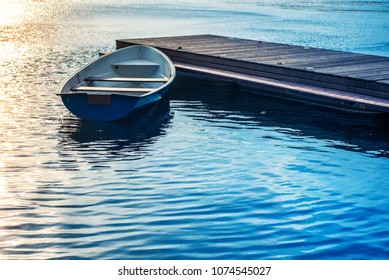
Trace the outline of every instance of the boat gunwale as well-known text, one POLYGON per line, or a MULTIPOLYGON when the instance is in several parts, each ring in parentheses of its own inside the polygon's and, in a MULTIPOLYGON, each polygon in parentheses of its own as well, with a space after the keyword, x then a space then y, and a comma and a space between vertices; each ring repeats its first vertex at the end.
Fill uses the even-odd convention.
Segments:
MULTIPOLYGON (((159 87, 157 87, 153 90, 143 94, 134 94, 131 92, 121 92, 107 91, 107 94, 111 93, 112 94, 122 95, 126 96, 135 97, 145 97, 165 88, 170 85, 170 84, 174 79, 176 75, 176 69, 174 64, 169 57, 160 50, 154 47, 146 45, 133 45, 135 46, 130 46, 116 50, 103 56, 113 55, 119 52, 124 52, 129 49, 134 48, 143 48, 150 49, 163 57, 165 62, 169 65, 170 71, 170 77, 164 77, 168 80, 159 87)), ((64 86, 72 79, 78 76, 80 72, 81 72, 89 67, 100 59, 102 58, 100 56, 80 68, 62 82, 57 91, 56 95, 62 95, 81 94, 81 92, 75 92, 71 90, 68 92, 63 91, 64 86)), ((78 77, 79 84, 82 83, 78 77)), ((100 93, 102 91, 95 91, 100 93)), ((94 91, 89 91, 92 92, 94 91)))

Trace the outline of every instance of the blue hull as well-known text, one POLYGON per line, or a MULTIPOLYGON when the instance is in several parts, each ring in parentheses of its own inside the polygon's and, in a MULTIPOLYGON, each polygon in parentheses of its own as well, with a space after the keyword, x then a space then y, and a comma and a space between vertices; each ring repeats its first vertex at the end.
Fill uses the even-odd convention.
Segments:
POLYGON ((92 121, 116 121, 127 117, 137 110, 145 107, 148 105, 158 101, 163 97, 169 87, 165 87, 159 91, 144 97, 138 97, 114 94, 96 95, 84 93, 74 94, 65 94, 61 96, 63 103, 68 110, 79 118, 92 121))

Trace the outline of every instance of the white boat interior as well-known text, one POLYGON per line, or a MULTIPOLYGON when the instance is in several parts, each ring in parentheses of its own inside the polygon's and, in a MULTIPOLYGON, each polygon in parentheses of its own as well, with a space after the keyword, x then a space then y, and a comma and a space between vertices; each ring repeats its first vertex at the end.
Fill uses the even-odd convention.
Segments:
POLYGON ((103 94, 112 93, 140 97, 145 96, 162 87, 175 75, 174 65, 170 65, 169 61, 164 54, 153 48, 141 45, 139 46, 134 46, 119 50, 107 55, 103 56, 86 66, 68 80, 63 86, 59 94, 73 94, 83 92, 97 94, 103 94))

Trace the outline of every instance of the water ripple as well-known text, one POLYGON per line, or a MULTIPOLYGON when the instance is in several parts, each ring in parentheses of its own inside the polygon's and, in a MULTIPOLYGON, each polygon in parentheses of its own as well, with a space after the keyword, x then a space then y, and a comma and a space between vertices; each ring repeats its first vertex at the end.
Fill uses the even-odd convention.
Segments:
MULTIPOLYGON (((66 111, 55 93, 60 81, 95 56, 97 51, 112 48, 111 43, 123 35, 122 21, 127 22, 126 3, 105 4, 76 2, 87 9, 58 4, 58 10, 42 10, 47 3, 31 2, 48 22, 43 24, 37 20, 11 27, 1 26, 0 45, 0 153, 0 258, 5 259, 387 259, 389 255, 389 194, 388 187, 389 133, 387 116, 356 116, 259 96, 241 91, 229 83, 197 80, 179 75, 166 98, 155 106, 125 122, 111 123, 96 123, 79 120, 66 111), (61 19, 63 10, 86 16, 64 25, 61 19), (107 26, 101 26, 100 17, 109 10, 116 16, 107 26)), ((292 9, 300 5, 274 1, 226 3, 185 1, 195 10, 197 17, 204 14, 201 7, 207 7, 207 25, 203 24, 204 18, 187 18, 187 8, 180 4, 173 11, 183 25, 181 32, 194 26, 217 26, 221 32, 230 27, 219 15, 228 14, 241 24, 251 24, 238 30, 256 38, 264 32, 271 38, 278 33, 268 31, 281 17, 277 10, 292 9), (252 21, 262 20, 265 26, 260 31, 252 27, 252 21)), ((155 35, 162 34, 149 24, 150 14, 145 17, 136 11, 161 12, 149 2, 135 5, 131 13, 155 35)), ((292 19, 286 20, 287 28, 298 30, 308 19, 300 19, 303 8, 292 19)), ((164 15, 157 17, 175 30, 180 26, 166 9, 164 15)), ((342 44, 341 36, 322 34, 319 40, 309 41, 342 44)), ((360 1, 354 8, 361 11, 376 7, 382 8, 384 4, 360 1)), ((338 10, 345 10, 345 4, 323 3, 321 13, 336 6, 338 10)), ((322 27, 336 15, 331 15, 316 26, 322 27)), ((378 25, 382 22, 382 12, 376 11, 378 25)), ((318 10, 317 3, 303 9, 318 10)), ((348 34, 355 43, 355 31, 348 34)), ((310 30, 307 37, 316 38, 310 30)))

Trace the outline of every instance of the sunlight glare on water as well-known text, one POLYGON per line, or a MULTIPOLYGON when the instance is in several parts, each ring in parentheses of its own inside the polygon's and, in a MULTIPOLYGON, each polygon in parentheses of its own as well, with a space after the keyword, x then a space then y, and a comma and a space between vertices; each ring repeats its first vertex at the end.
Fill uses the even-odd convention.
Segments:
POLYGON ((23 14, 25 10, 25 6, 21 1, 7 0, 1 0, 0 3, 0 26, 5 25, 14 25, 19 23, 22 19, 23 14))
POLYGON ((259 96, 238 90, 234 85, 179 76, 164 101, 127 123, 93 123, 78 119, 66 110, 55 92, 64 79, 97 56, 98 51, 109 51, 115 49, 115 39, 213 33, 219 35, 329 48, 389 56, 387 37, 389 8, 388 1, 247 1, 218 0, 214 1, 175 0, 164 1, 108 0, 104 1, 0 0, 0 258, 5 259, 387 259, 389 255, 389 183, 389 137, 387 116, 357 116, 259 96))

